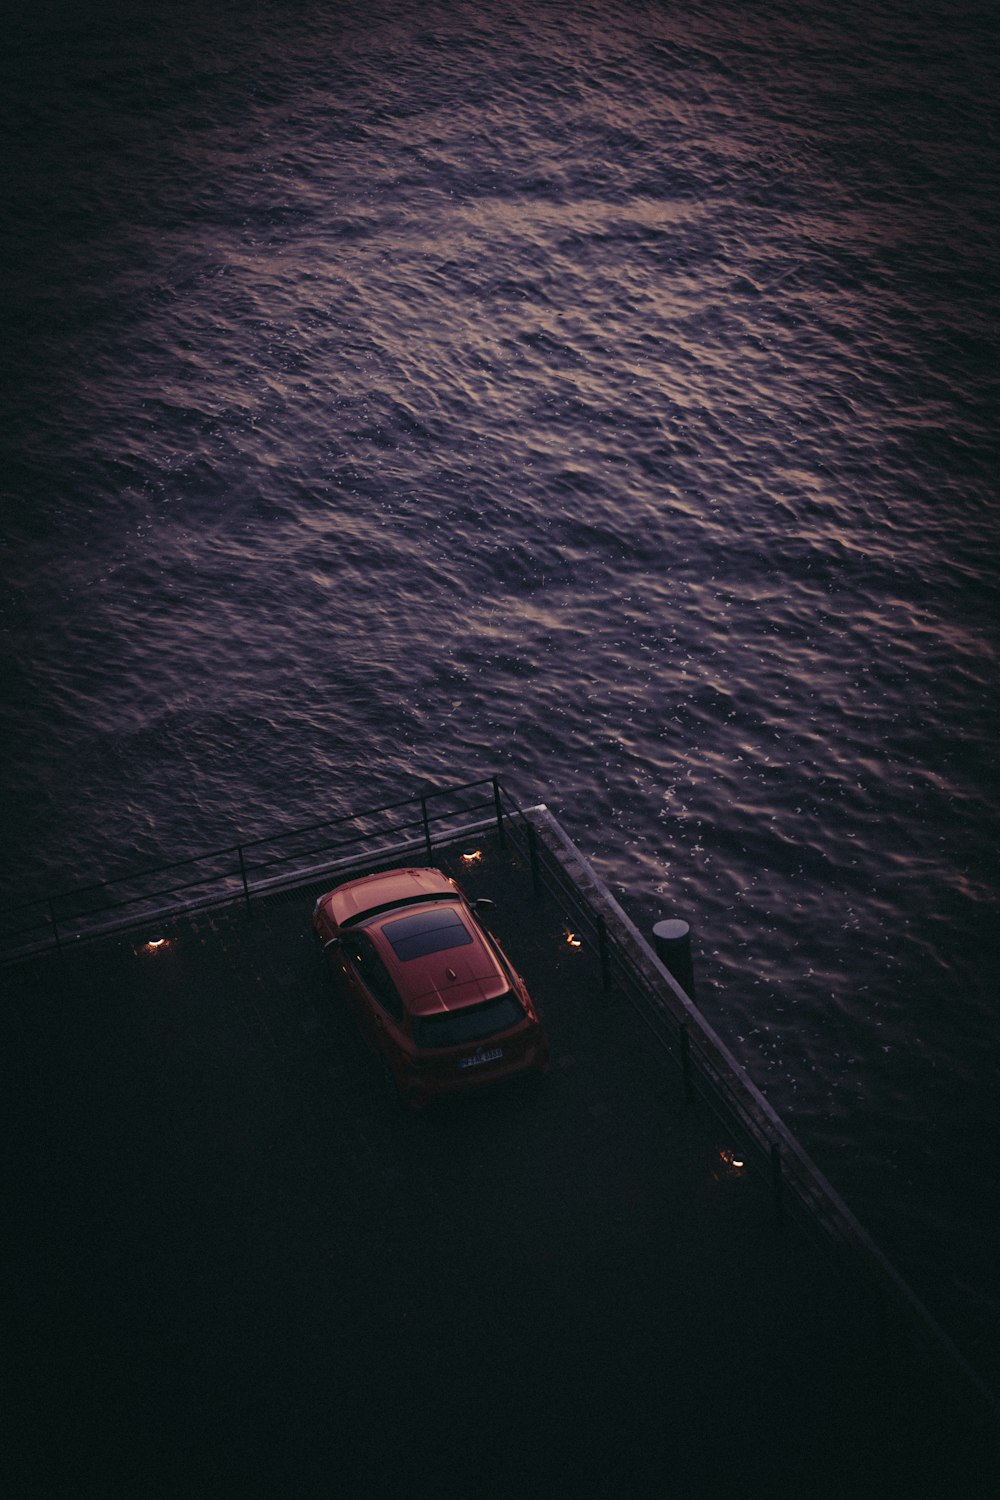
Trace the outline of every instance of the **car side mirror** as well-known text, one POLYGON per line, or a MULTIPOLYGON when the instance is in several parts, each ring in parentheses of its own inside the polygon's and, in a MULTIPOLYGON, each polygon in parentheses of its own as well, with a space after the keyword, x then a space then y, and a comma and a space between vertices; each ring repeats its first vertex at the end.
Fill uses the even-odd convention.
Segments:
POLYGON ((495 908, 495 903, 492 899, 483 897, 476 900, 471 903, 471 908, 473 911, 486 910, 491 910, 495 908))

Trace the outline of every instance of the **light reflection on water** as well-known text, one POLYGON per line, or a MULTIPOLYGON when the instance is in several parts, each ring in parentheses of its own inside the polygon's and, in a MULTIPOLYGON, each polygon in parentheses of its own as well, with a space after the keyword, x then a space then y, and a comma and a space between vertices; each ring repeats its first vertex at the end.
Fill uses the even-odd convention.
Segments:
POLYGON ((551 803, 642 923, 676 911, 695 925, 705 1008, 865 1220, 930 1281, 984 1286, 993 1274, 998 1203, 975 1164, 996 1135, 995 449, 986 331, 997 306, 986 49, 971 16, 942 21, 905 6, 769 7, 752 24, 742 7, 547 7, 433 11, 418 22, 393 5, 297 14, 280 29, 262 12, 237 29, 193 15, 190 45, 135 17, 127 36, 94 20, 48 42, 45 76, 15 71, 11 237, 9 511, 5 612, 11 888, 101 874, 395 796, 419 783, 499 771, 551 803))

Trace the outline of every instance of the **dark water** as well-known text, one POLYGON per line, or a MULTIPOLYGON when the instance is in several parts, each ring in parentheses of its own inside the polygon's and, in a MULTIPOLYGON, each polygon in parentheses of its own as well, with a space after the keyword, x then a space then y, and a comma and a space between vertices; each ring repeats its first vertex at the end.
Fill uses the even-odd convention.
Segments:
POLYGON ((39 8, 7 30, 2 81, 9 185, 3 234, 5 835, 8 895, 81 881, 406 793, 420 784, 501 771, 527 800, 548 800, 642 924, 676 912, 696 927, 703 1006, 851 1204, 984 1369, 1000 1369, 996 860, 1000 815, 996 769, 998 156, 993 7, 958 3, 563 3, 371 4, 39 8))

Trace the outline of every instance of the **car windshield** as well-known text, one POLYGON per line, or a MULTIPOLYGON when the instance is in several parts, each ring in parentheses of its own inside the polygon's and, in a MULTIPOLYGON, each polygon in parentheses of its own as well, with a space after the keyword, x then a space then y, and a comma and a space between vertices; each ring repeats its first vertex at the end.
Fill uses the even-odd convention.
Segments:
POLYGON ((399 960, 407 961, 443 950, 473 943, 472 936, 454 907, 439 907, 386 923, 383 930, 399 960))
POLYGON ((413 1022, 414 1040, 420 1048, 442 1048, 466 1044, 506 1031, 523 1019, 525 1012, 516 996, 510 992, 487 1003, 425 1017, 416 1017, 413 1022))

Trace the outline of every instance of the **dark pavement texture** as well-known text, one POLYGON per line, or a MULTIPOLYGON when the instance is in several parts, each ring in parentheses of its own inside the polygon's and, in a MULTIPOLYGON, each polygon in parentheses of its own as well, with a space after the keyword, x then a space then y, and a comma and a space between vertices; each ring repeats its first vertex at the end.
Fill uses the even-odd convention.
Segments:
POLYGON ((416 1119, 399 1110, 325 977, 308 925, 312 901, 324 885, 163 925, 170 946, 149 955, 136 935, 103 940, 8 970, 2 1007, 7 1225, 5 1264, 6 1494, 13 1497, 224 1496, 268 1497, 469 1496, 983 1496, 995 1494, 991 1442, 947 1383, 793 1225, 777 1226, 766 1181, 727 1168, 722 1152, 742 1149, 701 1105, 686 1109, 676 1070, 625 1003, 603 994, 594 954, 568 946, 557 906, 533 900, 525 870, 486 837, 483 859, 468 873, 453 852, 438 859, 475 894, 495 897, 490 922, 535 994, 552 1040, 553 1075, 445 1103, 416 1119))

